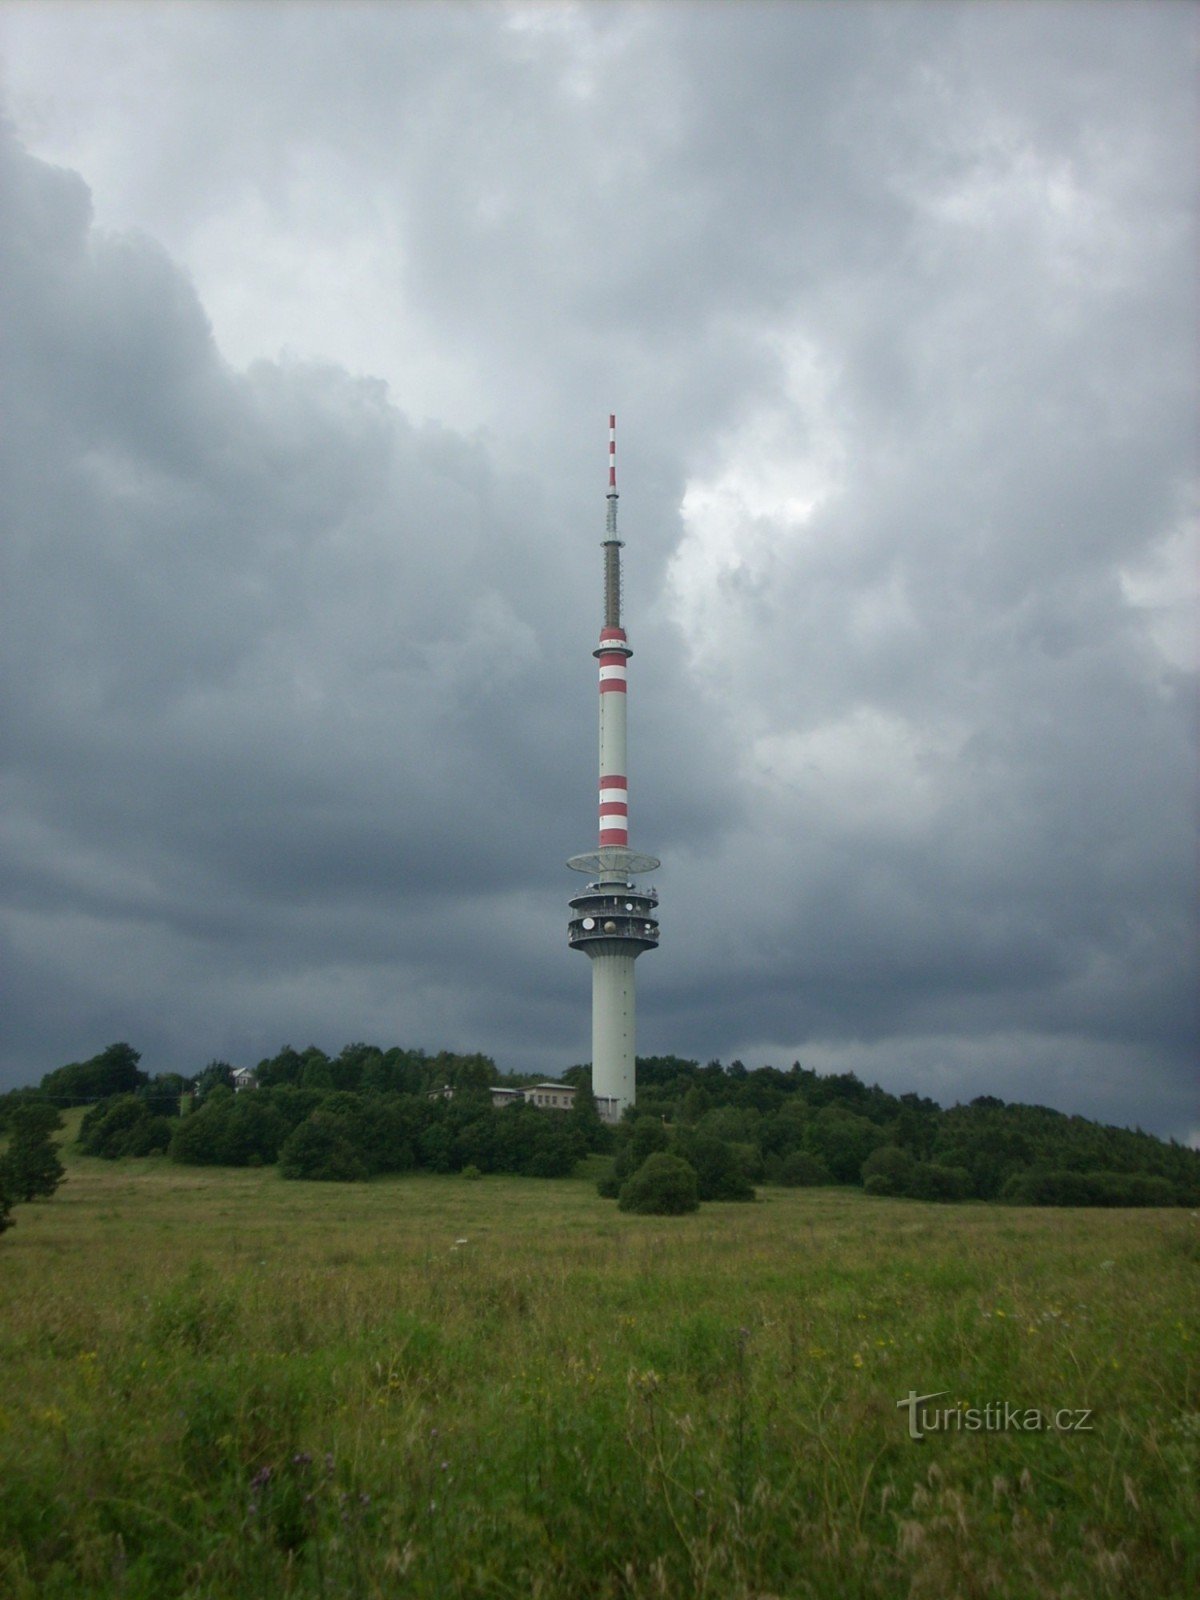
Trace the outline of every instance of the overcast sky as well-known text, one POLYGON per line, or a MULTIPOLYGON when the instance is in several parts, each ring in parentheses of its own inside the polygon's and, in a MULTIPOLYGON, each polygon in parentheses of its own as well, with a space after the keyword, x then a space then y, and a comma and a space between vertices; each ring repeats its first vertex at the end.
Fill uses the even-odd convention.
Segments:
POLYGON ((629 632, 631 843, 661 857, 662 948, 638 962, 639 1051, 842 1071, 951 1103, 988 1092, 1188 1138, 1196 1129, 1196 28, 1191 4, 39 4, 1 2, 0 369, 3 386, 3 1088, 127 1038, 152 1072, 355 1041, 490 1052, 502 1069, 557 1073, 590 1051, 590 972, 566 944, 569 855, 594 845, 596 674, 608 411, 616 411, 629 632))

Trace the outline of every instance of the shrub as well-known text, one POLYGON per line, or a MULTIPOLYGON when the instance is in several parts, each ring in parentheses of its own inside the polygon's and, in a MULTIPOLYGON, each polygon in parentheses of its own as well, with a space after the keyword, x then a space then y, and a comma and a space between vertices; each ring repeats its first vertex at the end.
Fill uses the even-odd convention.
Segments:
POLYGON ((695 1171, 688 1162, 664 1152, 655 1152, 622 1185, 618 1200, 619 1210, 641 1214, 676 1215, 695 1211, 699 1207, 698 1179, 695 1171))
POLYGON ((236 1095, 220 1085, 210 1090, 200 1109, 174 1122, 168 1153, 172 1159, 183 1164, 241 1166, 270 1164, 275 1161, 288 1128, 286 1118, 268 1090, 236 1095))
POLYGON ((863 1163, 875 1148, 888 1142, 884 1130, 868 1119, 837 1104, 828 1104, 821 1109, 806 1130, 805 1137, 808 1147, 826 1164, 834 1180, 840 1183, 854 1184, 860 1182, 863 1163))
POLYGON ((174 1120, 153 1112, 151 1104, 138 1095, 127 1094, 114 1097, 91 1108, 82 1119, 77 1142, 85 1153, 110 1159, 132 1156, 143 1156, 168 1149, 174 1120))
POLYGON ((797 1150, 784 1157, 779 1167, 776 1181, 783 1187, 801 1187, 830 1185, 835 1181, 826 1164, 817 1156, 806 1150, 797 1150))
POLYGON ((336 1118, 324 1118, 319 1111, 295 1129, 286 1139, 279 1153, 280 1174, 287 1179, 331 1181, 362 1181, 368 1176, 366 1165, 337 1126, 336 1118))
POLYGON ((887 1145, 874 1150, 863 1163, 861 1170, 865 1189, 872 1194, 904 1195, 909 1192, 917 1162, 910 1151, 894 1145, 887 1145))
POLYGON ((623 1181, 616 1171, 615 1161, 610 1166, 608 1172, 598 1180, 596 1187, 599 1197, 613 1199, 618 1198, 623 1181))
POLYGON ((231 1093, 227 1100, 221 1100, 214 1091, 201 1108, 182 1118, 174 1128, 168 1152, 173 1161, 191 1165, 220 1165, 228 1111, 234 1101, 231 1093))
POLYGON ((627 1112, 626 1117, 617 1130, 616 1170, 622 1181, 636 1172, 651 1154, 667 1150, 669 1139, 661 1117, 627 1112))
POLYGON ((698 1196, 701 1201, 751 1201, 755 1199, 755 1192, 737 1155, 728 1143, 711 1135, 689 1129, 681 1129, 677 1133, 671 1150, 690 1165, 696 1172, 698 1183, 698 1196))
POLYGON ((943 1166, 936 1163, 916 1163, 905 1194, 914 1198, 936 1201, 957 1201, 967 1198, 971 1193, 971 1181, 969 1172, 965 1168, 943 1166))
POLYGON ((573 1139, 568 1137, 548 1142, 535 1151, 521 1170, 525 1176, 544 1178, 570 1177, 579 1159, 579 1152, 573 1139))
POLYGON ((1092 1206, 1127 1207, 1172 1206, 1180 1202, 1174 1185, 1165 1177, 1140 1173, 1090 1172, 1036 1170, 1011 1177, 1003 1191, 1003 1199, 1018 1204, 1071 1207, 1092 1206))

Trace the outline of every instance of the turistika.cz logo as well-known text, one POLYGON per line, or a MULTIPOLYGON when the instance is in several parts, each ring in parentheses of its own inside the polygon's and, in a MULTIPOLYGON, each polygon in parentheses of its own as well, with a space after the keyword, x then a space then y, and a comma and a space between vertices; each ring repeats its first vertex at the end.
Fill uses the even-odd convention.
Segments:
POLYGON ((1093 1432, 1092 1408, 1058 1408, 1047 1410, 997 1400, 981 1407, 958 1404, 942 1408, 932 1407, 929 1403, 947 1396, 951 1391, 939 1391, 921 1395, 911 1389, 906 1398, 897 1401, 897 1408, 908 1410, 908 1437, 920 1441, 931 1433, 1060 1432, 1093 1432))

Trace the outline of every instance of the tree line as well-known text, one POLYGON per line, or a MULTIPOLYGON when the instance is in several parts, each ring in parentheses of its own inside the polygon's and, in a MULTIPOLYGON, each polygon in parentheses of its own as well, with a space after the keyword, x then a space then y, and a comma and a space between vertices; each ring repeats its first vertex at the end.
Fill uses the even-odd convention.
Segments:
POLYGON ((407 1170, 506 1172, 549 1177, 567 1175, 589 1151, 616 1156, 600 1189, 617 1198, 651 1156, 669 1156, 696 1174, 696 1201, 753 1199, 756 1185, 855 1185, 871 1193, 944 1201, 974 1199, 1038 1205, 1200 1205, 1200 1153, 1136 1130, 1106 1126, 1047 1108, 984 1096, 947 1108, 917 1094, 894 1095, 851 1074, 821 1075, 796 1063, 788 1070, 662 1057, 638 1058, 638 1104, 615 1130, 600 1123, 585 1066, 570 1067, 562 1076, 577 1089, 573 1111, 553 1114, 522 1103, 495 1109, 488 1091, 502 1079, 490 1057, 351 1044, 333 1058, 312 1046, 300 1052, 287 1046, 256 1066, 257 1089, 234 1093, 232 1066, 215 1060, 192 1076, 145 1074, 137 1051, 124 1042, 47 1074, 39 1087, 0 1097, 0 1132, 24 1103, 86 1104, 78 1142, 86 1153, 113 1158, 163 1153, 184 1165, 277 1165, 283 1177, 352 1180, 407 1170))

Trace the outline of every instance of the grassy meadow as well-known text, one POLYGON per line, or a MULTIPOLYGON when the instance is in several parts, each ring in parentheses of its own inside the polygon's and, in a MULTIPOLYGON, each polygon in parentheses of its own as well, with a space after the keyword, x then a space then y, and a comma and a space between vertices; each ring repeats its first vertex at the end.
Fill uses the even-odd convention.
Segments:
POLYGON ((762 1189, 756 1205, 707 1205, 689 1218, 625 1216, 595 1194, 594 1173, 569 1180, 412 1176, 352 1185, 286 1183, 274 1169, 226 1171, 82 1158, 65 1145, 69 1179, 51 1200, 19 1207, 0 1245, 0 1595, 18 1600, 70 1597, 484 1596, 491 1597, 921 1597, 1180 1596, 1200 1593, 1200 1394, 1197 1383, 1198 1220, 1186 1211, 1042 1211, 873 1199, 858 1191, 762 1189), (1089 1410, 1088 1431, 944 1431, 913 1441, 898 1399, 947 1390, 937 1406, 1089 1410))

